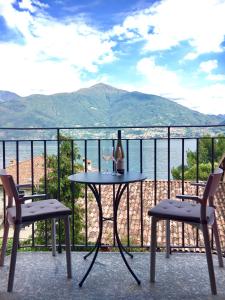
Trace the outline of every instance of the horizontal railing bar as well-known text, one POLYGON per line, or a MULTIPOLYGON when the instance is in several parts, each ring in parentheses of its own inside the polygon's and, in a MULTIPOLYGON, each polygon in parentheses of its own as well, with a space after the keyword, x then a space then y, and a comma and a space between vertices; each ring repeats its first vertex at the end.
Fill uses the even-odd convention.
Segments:
MULTIPOLYGON (((176 249, 205 249, 205 247, 203 246, 195 247, 197 246, 178 246, 172 245, 169 247, 176 249)), ((33 245, 21 245, 20 249, 27 248, 50 248, 53 246, 50 244, 46 246, 47 245, 37 245, 37 244, 33 247, 31 246, 33 245)), ((148 245, 142 245, 144 246, 136 245, 128 245, 130 246, 124 245, 125 248, 131 248, 129 249, 139 248, 143 249, 144 248, 149 249, 150 246, 148 245)), ((74 246, 76 247, 74 248, 93 248, 93 244, 81 245, 83 244, 79 244, 74 246)), ((101 244, 101 248, 117 248, 119 247, 115 245, 101 244)), ((166 247, 164 246, 160 246, 156 248, 162 249, 166 249, 166 247)), ((61 245, 64 249, 65 245, 66 244, 62 244, 61 245)))
POLYGON ((209 125, 172 125, 168 126, 164 125, 152 125, 124 126, 99 126, 95 127, 91 126, 68 127, 0 127, 0 130, 49 130, 74 130, 99 129, 123 129, 121 128, 128 129, 136 129, 155 128, 163 128, 167 129, 168 127, 173 128, 206 128, 221 127, 225 127, 225 125, 217 124, 211 124, 209 125))
MULTIPOLYGON (((0 138, 0 142, 15 143, 16 141, 25 142, 23 143, 32 141, 35 142, 57 142, 57 139, 12 139, 14 140, 5 139, 1 140, 0 138)), ((186 140, 194 140, 199 138, 204 139, 225 139, 225 136, 208 137, 204 136, 202 137, 170 137, 170 140, 178 140, 178 141, 183 139, 186 140)), ((93 138, 95 139, 87 138, 74 139, 71 137, 67 140, 72 140, 75 142, 81 142, 85 140, 88 141, 97 141, 100 139, 98 138, 93 138)), ((150 137, 146 138, 141 138, 146 141, 162 140, 166 140, 169 138, 167 137, 150 137)), ((122 141, 130 140, 133 141, 138 141, 141 139, 139 138, 131 138, 127 139, 125 138, 123 139, 122 137, 122 141)), ((109 141, 114 140, 116 139, 110 138, 101 138, 101 141, 109 141)))

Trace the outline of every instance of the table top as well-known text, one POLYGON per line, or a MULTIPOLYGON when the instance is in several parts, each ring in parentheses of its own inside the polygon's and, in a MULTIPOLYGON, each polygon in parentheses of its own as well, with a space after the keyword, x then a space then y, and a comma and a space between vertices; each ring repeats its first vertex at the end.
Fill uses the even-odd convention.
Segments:
POLYGON ((100 184, 104 185, 111 184, 117 184, 128 183, 144 181, 147 177, 147 176, 142 173, 136 172, 126 172, 120 176, 116 175, 108 174, 104 174, 100 172, 83 172, 81 173, 73 174, 68 177, 70 180, 78 183, 95 184, 100 184))

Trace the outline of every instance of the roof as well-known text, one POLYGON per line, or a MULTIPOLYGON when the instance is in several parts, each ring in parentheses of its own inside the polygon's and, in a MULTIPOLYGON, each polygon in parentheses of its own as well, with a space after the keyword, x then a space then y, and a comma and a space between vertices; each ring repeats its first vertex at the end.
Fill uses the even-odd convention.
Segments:
MULTIPOLYGON (((24 184, 31 183, 32 179, 32 161, 30 160, 24 160, 19 162, 18 165, 18 170, 19 178, 17 178, 17 164, 16 160, 12 160, 8 166, 6 168, 7 173, 12 175, 15 181, 15 182, 19 182, 20 184, 24 184)), ((33 172, 34 184, 39 184, 40 180, 44 175, 44 160, 43 156, 35 156, 33 159, 33 172)))
MULTIPOLYGON (((141 245, 141 226, 143 226, 143 245, 150 245, 150 219, 148 215, 148 210, 154 206, 154 192, 155 186, 154 181, 148 180, 143 183, 142 189, 143 191, 143 198, 140 197, 141 185, 140 183, 131 184, 129 188, 129 202, 127 199, 127 190, 123 195, 120 203, 118 215, 118 229, 121 240, 125 245, 127 244, 128 228, 128 217, 129 219, 129 228, 130 244, 135 245, 141 245), (143 212, 143 218, 141 221, 141 209, 143 212), (127 211, 129 207, 129 216, 127 211)), ((221 183, 215 197, 215 204, 217 207, 217 219, 222 248, 225 249, 225 184, 221 183)), ((98 207, 90 190, 88 190, 88 230, 88 241, 95 242, 98 234, 98 207)), ((113 196, 113 188, 109 186, 102 186, 101 190, 102 196, 103 215, 110 218, 113 214, 112 202, 113 196)), ((181 246, 183 241, 182 238, 182 223, 173 221, 171 224, 171 244, 176 246, 181 246)), ((196 245, 196 227, 184 223, 185 232, 184 233, 184 241, 185 245, 190 246, 196 245)), ((102 243, 111 245, 113 242, 113 222, 107 221, 109 222, 104 222, 103 235, 102 243)), ((164 180, 159 180, 156 185, 157 187, 157 201, 167 198, 168 183, 164 180)), ((165 222, 162 221, 157 223, 158 229, 158 246, 165 246, 166 238, 165 222)), ((175 198, 175 194, 182 194, 182 181, 176 180, 172 180, 170 184, 171 194, 171 198, 175 198)), ((184 188, 185 194, 196 194, 196 187, 191 186, 189 180, 184 183, 184 188)), ((79 204, 84 207, 84 199, 79 199, 79 204)), ((199 244, 203 246, 203 242, 201 232, 199 244)))

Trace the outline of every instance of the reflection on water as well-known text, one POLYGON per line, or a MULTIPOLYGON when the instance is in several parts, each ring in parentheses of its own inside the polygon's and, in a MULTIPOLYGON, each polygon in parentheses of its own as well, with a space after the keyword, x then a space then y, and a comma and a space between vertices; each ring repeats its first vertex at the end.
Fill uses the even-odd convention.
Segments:
MULTIPOLYGON (((168 144, 167 140, 157 140, 156 149, 156 155, 154 152, 155 146, 153 140, 143 140, 141 145, 140 140, 130 140, 127 142, 123 140, 123 146, 125 154, 125 166, 131 171, 141 171, 147 174, 148 178, 153 179, 154 177, 154 160, 156 157, 156 169, 157 179, 168 179, 168 144)), ((20 142, 19 141, 18 152, 16 150, 16 142, 9 142, 5 142, 5 161, 6 167, 13 159, 15 162, 18 153, 18 161, 30 160, 32 155, 32 148, 33 150, 33 157, 44 154, 44 143, 41 141, 34 141, 32 145, 30 141, 20 142)), ((170 149, 170 167, 176 167, 182 163, 182 140, 171 140, 170 149)), ((87 159, 92 161, 92 169, 98 169, 99 165, 98 152, 98 141, 90 140, 87 143, 87 159)), ((57 142, 53 141, 48 141, 46 144, 47 155, 57 154, 57 142)), ((196 144, 196 140, 185 140, 184 146, 185 160, 186 162, 186 153, 188 149, 195 150, 196 144)), ((84 141, 77 141, 76 143, 78 146, 81 158, 78 162, 82 164, 85 154, 84 145, 84 141)), ((3 147, 1 142, 0 145, 0 167, 3 168, 3 147)), ((107 144, 112 145, 112 141, 101 141, 101 147, 107 144)), ((105 163, 101 157, 101 168, 104 169, 105 163)), ((111 167, 112 169, 112 162, 111 167)))

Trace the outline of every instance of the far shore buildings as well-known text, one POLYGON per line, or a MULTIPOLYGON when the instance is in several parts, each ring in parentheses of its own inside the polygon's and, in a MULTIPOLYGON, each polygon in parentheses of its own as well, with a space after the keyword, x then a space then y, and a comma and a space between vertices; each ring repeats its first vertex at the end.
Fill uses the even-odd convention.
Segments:
MULTIPOLYGON (((154 201, 167 198, 168 182, 165 180, 158 180, 156 183, 152 180, 146 180, 143 184, 142 188, 143 196, 140 196, 141 187, 141 183, 130 184, 129 189, 129 201, 127 196, 127 192, 124 193, 120 204, 118 216, 119 232, 122 241, 127 244, 129 233, 129 240, 131 245, 140 245, 142 239, 144 245, 149 245, 150 241, 150 221, 147 212, 154 205, 154 201), (156 196, 154 193, 156 186, 156 196), (143 214, 141 219, 141 210, 143 214)), ((40 180, 44 175, 45 170, 44 165, 44 160, 42 156, 37 156, 30 160, 26 160, 19 162, 17 167, 16 161, 11 161, 6 170, 8 174, 12 174, 16 182, 21 184, 32 183, 32 174, 35 187, 38 187, 40 180)), ((171 222, 171 244, 181 246, 183 242, 187 245, 191 246, 196 245, 196 229, 190 225, 184 225, 184 235, 182 238, 182 223, 171 222)), ((88 190, 87 213, 87 233, 89 242, 95 242, 98 234, 98 207, 90 190, 88 190)), ((217 214, 219 230, 221 241, 222 250, 225 251, 225 183, 221 183, 216 195, 215 204, 217 208, 217 214)), ((113 215, 113 209, 112 205, 113 197, 113 189, 109 186, 103 186, 101 190, 102 196, 102 201, 104 216, 109 217, 113 215)), ((103 242, 106 244, 113 244, 113 222, 104 222, 103 242)), ((171 198, 174 198, 178 194, 182 194, 182 182, 178 180, 171 180, 170 184, 171 198)), ((165 222, 159 222, 158 239, 158 245, 162 247, 165 243, 165 222)), ((196 187, 191 186, 189 181, 184 181, 184 189, 185 193, 192 194, 196 192, 196 187)), ((85 202, 82 197, 75 202, 84 208, 85 202)), ((22 234, 22 238, 27 238, 30 234, 30 228, 22 234)), ((199 232, 199 245, 203 245, 202 242, 201 232, 199 232)), ((91 171, 91 162, 88 160, 88 170, 91 171)), ((3 214, 1 205, 0 218, 3 214)), ((0 202, 3 203, 3 198, 0 202)))

